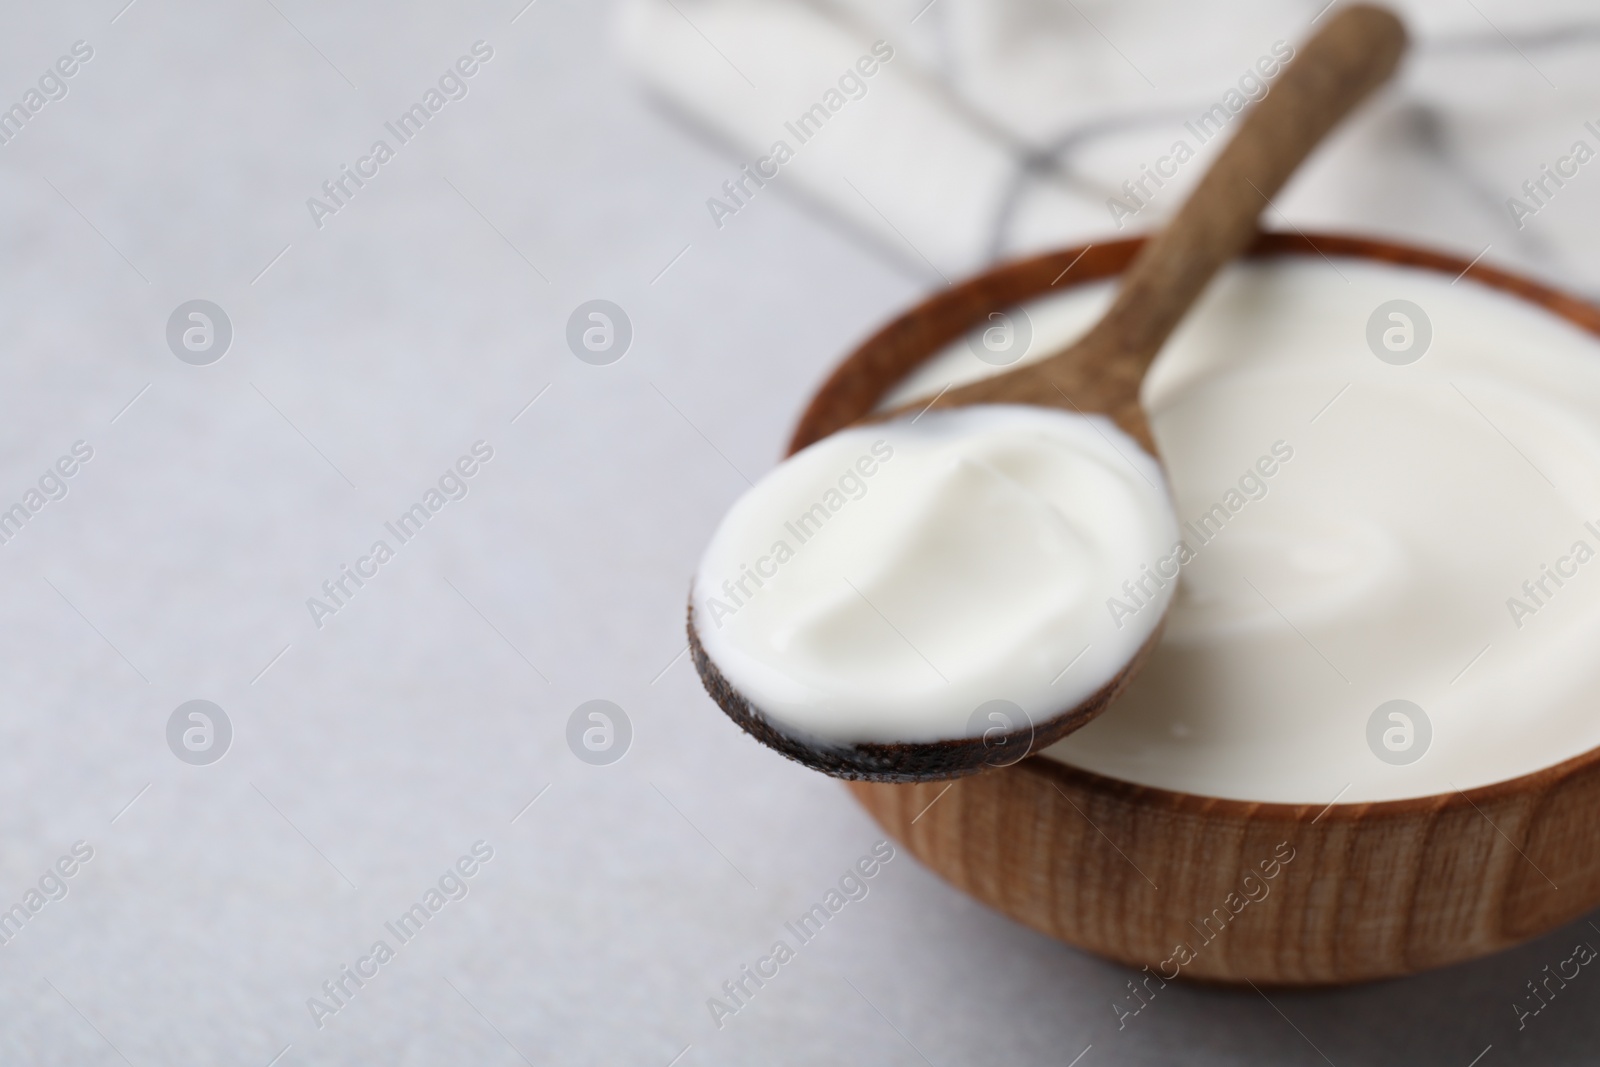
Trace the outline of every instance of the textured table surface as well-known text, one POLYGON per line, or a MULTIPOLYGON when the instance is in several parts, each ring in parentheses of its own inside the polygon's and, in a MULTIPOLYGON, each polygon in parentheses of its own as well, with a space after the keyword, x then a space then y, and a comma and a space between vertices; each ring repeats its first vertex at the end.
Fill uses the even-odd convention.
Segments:
MULTIPOLYGON (((991 914, 900 854, 733 1015, 715 1020, 707 1006, 882 838, 841 787, 758 748, 714 710, 683 655, 682 604, 698 552, 728 502, 776 459, 806 391, 864 333, 938 283, 819 199, 775 191, 719 230, 704 207, 735 163, 658 106, 617 58, 610 8, 565 1, 327 6, 295 0, 97 2, 5 11, 0 102, 20 101, 29 118, 0 150, 7 240, 0 255, 0 505, 30 512, 0 554, 0 907, 21 906, 0 953, 0 1062, 22 1064, 1039 1064, 1588 1062, 1600 1035, 1600 979, 1584 974, 1518 1031, 1524 983, 1600 934, 1586 922, 1494 958, 1402 981, 1319 993, 1169 987, 1120 1029, 1114 1008, 1131 974, 991 914), (634 336, 620 362, 580 362, 564 336, 573 309, 596 298, 624 308, 634 336), (200 298, 221 307, 234 331, 226 356, 205 366, 179 360, 166 337, 173 309, 200 298), (567 743, 573 709, 600 698, 623 708, 633 736, 620 762, 584 763, 567 743), (232 726, 224 757, 198 766, 169 746, 168 720, 188 700, 214 701, 232 726), (402 142, 387 129, 482 40, 471 76, 449 76, 424 126, 402 142), (369 173, 333 201, 321 189, 347 165, 369 173), (93 456, 60 480, 46 473, 80 441, 93 456), (421 502, 429 518, 404 539, 386 527, 421 502), (47 77, 80 40, 93 55, 47 77)), ((1372 229, 1511 264, 1585 291, 1600 287, 1594 213, 1600 177, 1585 173, 1522 232, 1498 204, 1576 137, 1600 98, 1582 10, 1483 1, 1417 16, 1440 33, 1509 34, 1510 50, 1427 61, 1277 205, 1297 224, 1372 229)), ((1225 85, 1257 46, 1209 60, 1153 26, 1134 58, 1180 55, 1198 85, 1225 85)), ((1318 5, 1290 4, 1261 36, 1299 36, 1318 5)), ((1133 143, 1088 162, 1112 179, 1145 151, 1133 143)), ((1107 224, 1089 200, 1079 233, 1092 240, 1107 224)))

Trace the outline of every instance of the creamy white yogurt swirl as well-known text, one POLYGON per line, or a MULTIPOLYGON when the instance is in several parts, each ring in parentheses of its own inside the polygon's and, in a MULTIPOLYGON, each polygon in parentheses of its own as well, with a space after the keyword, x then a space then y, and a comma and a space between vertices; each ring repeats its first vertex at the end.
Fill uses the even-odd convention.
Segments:
POLYGON ((925 414, 916 419, 844 431, 818 442, 775 468, 728 511, 701 560, 693 590, 697 631, 710 658, 738 691, 788 733, 825 742, 920 742, 978 736, 973 713, 990 701, 1009 701, 1036 724, 1071 709, 1115 677, 1154 631, 1174 590, 1175 559, 1163 568, 1179 537, 1160 465, 1107 419, 1030 406, 987 405, 925 414))
MULTIPOLYGON (((1046 754, 1079 767, 1142 784, 1243 800, 1327 805, 1449 793, 1529 773, 1600 746, 1600 340, 1536 306, 1465 279, 1357 260, 1306 257, 1239 265, 1223 273, 1170 340, 1145 381, 1143 400, 1171 482, 1183 537, 1192 545, 1159 647, 1122 698, 1046 754), (1408 300, 1427 318, 1429 345, 1412 363, 1377 354, 1423 337, 1423 325, 1379 311, 1396 300, 1408 300), (1429 735, 1379 709, 1405 700, 1426 715, 1429 735), (1265 456, 1279 464, 1262 491, 1240 481, 1265 456), (1293 451, 1286 463, 1272 454, 1275 441, 1293 451)), ((1110 285, 1097 285, 1029 304, 1035 356, 1069 340, 1095 320, 1110 300, 1110 285)), ((960 343, 926 365, 888 401, 896 403, 995 371, 960 343)))

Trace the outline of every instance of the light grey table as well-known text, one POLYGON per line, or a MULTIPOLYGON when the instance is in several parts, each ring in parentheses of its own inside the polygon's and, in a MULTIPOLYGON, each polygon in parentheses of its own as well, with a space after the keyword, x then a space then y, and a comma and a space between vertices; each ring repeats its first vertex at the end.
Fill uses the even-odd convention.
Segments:
POLYGON ((697 553, 726 505, 778 456, 801 399, 838 355, 925 286, 791 198, 767 196, 718 232, 702 208, 729 164, 650 108, 608 52, 606 9, 576 3, 413 5, 98 0, 59 8, 10 6, 0 38, 0 102, 18 100, 79 39, 94 51, 0 150, 7 236, 0 258, 0 509, 19 502, 78 440, 94 452, 0 549, 0 907, 24 907, 0 953, 0 1063, 17 1064, 721 1064, 1472 1063, 1592 1061, 1600 980, 1585 973, 1520 1034, 1511 1008, 1529 979, 1595 932, 1586 922, 1496 958, 1408 980, 1335 992, 1257 992, 1171 986, 1120 1031, 1112 1008, 1130 974, 993 915, 900 855, 720 1027, 706 1006, 881 838, 840 786, 763 751, 714 710, 683 653, 682 607, 697 553), (599 297, 624 307, 634 334, 624 359, 602 367, 575 359, 563 336, 572 310, 599 297), (568 717, 593 698, 624 708, 633 738, 621 761, 591 766, 568 749, 568 717), (234 333, 221 361, 191 366, 168 348, 168 316, 196 298, 221 307, 234 333), (196 766, 167 743, 174 709, 197 698, 221 707, 233 732, 222 759, 196 766), (385 130, 480 39, 493 53, 404 145, 385 130), (480 440, 493 455, 404 542, 387 530, 480 440), (344 164, 370 172, 331 215, 306 205, 344 164), (480 841, 470 877, 444 879, 456 901, 427 894, 480 841), (321 591, 347 564, 368 572, 334 602, 321 591), (49 874, 77 841, 93 858, 49 874), (392 160, 361 164, 378 138, 391 140, 392 160), (422 902, 406 938, 389 928, 422 902), (361 563, 381 538, 394 558, 361 563))

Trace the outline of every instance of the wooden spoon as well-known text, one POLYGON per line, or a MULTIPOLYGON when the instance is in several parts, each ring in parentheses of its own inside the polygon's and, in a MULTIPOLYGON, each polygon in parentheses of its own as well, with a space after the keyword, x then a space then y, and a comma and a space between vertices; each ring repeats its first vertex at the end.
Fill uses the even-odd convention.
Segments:
MULTIPOLYGON (((1161 346, 1214 275, 1257 237, 1257 219, 1299 164, 1340 120, 1393 73, 1406 46, 1405 28, 1394 14, 1373 5, 1344 6, 1290 61, 1266 95, 1243 118, 1236 133, 1165 230, 1152 239, 1129 266, 1113 304, 1095 326, 1069 347, 1038 362, 948 391, 931 403, 916 403, 863 421, 879 421, 908 412, 980 404, 1031 404, 1106 415, 1155 456, 1157 451, 1139 399, 1141 381, 1161 346)), ((1049 745, 1089 721, 1124 689, 1160 637, 1160 626, 1112 680, 1083 702, 1039 723, 1010 724, 1010 730, 926 743, 867 743, 831 747, 790 735, 738 692, 711 661, 698 638, 691 598, 687 632, 694 661, 709 694, 731 718, 760 741, 815 769, 849 779, 901 782, 953 777, 1015 762, 1032 750, 1049 745)))

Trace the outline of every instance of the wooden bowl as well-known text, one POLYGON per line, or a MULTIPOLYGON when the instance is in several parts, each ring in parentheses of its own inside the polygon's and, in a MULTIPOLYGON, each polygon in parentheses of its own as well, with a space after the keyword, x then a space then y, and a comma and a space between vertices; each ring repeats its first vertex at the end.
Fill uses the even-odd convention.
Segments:
MULTIPOLYGON (((998 910, 1055 938, 1160 976, 1277 985, 1335 984, 1385 978, 1480 956, 1549 931, 1600 904, 1600 748, 1541 771, 1470 791, 1394 801, 1326 806, 1241 802, 1135 785, 1037 757, 952 783, 894 784, 853 782, 848 787, 885 830, 949 882, 998 910)), ((933 297, 880 330, 841 364, 811 401, 792 439, 791 453, 865 415, 907 373, 995 311, 1068 286, 1116 275, 1143 243, 1137 238, 1074 249, 1004 265, 933 297)), ((1529 280, 1453 257, 1371 238, 1276 233, 1263 235, 1248 254, 1253 258, 1294 255, 1358 257, 1459 275, 1514 294, 1600 336, 1600 309, 1529 280)))

